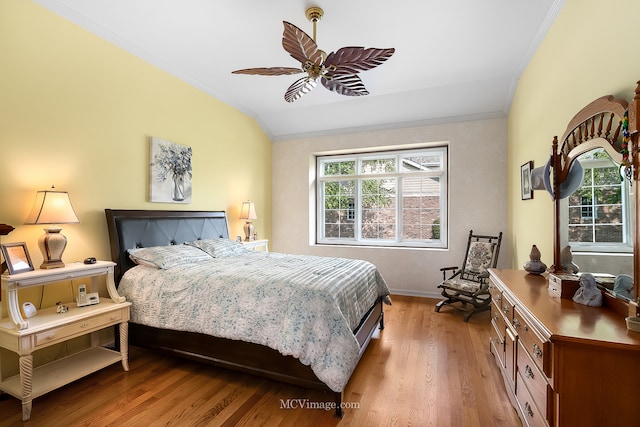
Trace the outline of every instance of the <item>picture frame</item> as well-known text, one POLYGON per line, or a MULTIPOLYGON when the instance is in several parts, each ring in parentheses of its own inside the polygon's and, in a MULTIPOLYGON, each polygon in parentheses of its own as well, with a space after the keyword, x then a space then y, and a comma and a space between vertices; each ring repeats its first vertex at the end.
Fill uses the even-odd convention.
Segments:
POLYGON ((529 161, 521 166, 521 196, 522 200, 526 200, 533 199, 533 188, 531 178, 531 173, 533 169, 533 161, 529 161))
POLYGON ((35 270, 34 269, 27 247, 25 242, 16 242, 14 243, 7 243, 0 246, 6 264, 10 275, 31 271, 35 270))
POLYGON ((149 192, 149 201, 161 203, 177 203, 190 204, 192 200, 192 148, 169 141, 154 137, 150 137, 149 192))

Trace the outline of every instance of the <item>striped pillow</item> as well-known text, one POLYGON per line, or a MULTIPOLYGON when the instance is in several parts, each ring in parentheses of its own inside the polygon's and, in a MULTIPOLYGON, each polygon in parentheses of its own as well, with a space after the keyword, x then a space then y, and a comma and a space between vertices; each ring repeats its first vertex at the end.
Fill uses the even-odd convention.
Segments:
POLYGON ((130 259, 137 264, 163 269, 167 269, 176 266, 189 263, 195 263, 213 259, 209 254, 195 247, 187 245, 172 245, 170 246, 162 246, 142 248, 130 249, 128 251, 130 259))

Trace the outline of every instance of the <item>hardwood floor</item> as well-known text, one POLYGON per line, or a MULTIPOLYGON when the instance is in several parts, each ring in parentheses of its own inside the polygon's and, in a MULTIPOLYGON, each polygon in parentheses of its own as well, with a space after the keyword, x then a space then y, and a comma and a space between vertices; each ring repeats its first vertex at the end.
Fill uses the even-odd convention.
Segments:
POLYGON ((393 296, 393 307, 385 306, 385 328, 378 339, 373 340, 347 386, 344 396, 345 414, 342 419, 335 418, 332 411, 318 408, 333 401, 325 394, 165 355, 158 355, 137 347, 130 348, 130 372, 123 372, 119 363, 34 400, 31 420, 21 423, 21 406, 18 399, 5 395, 0 398, 0 426, 204 426, 264 425, 273 426, 434 426, 438 427, 479 426, 521 426, 520 420, 509 401, 499 372, 489 351, 489 312, 483 312, 473 316, 468 323, 462 321, 462 312, 450 308, 434 313, 435 299, 393 296))

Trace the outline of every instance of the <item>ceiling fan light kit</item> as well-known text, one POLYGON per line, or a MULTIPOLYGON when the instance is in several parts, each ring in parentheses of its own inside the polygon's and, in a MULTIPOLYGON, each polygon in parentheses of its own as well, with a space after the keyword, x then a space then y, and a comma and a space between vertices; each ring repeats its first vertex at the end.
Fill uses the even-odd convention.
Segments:
POLYGON ((307 75, 294 82, 287 90, 284 97, 287 102, 293 102, 314 88, 319 80, 325 88, 342 95, 351 96, 363 96, 369 93, 357 73, 374 68, 381 64, 391 57, 396 50, 392 48, 384 48, 344 47, 328 55, 323 51, 319 49, 316 43, 316 24, 322 17, 324 13, 320 7, 311 7, 306 10, 306 18, 313 23, 313 38, 291 23, 283 21, 284 27, 282 42, 283 48, 302 65, 298 68, 286 67, 252 68, 233 71, 234 74, 266 75, 268 76, 306 73, 307 75))

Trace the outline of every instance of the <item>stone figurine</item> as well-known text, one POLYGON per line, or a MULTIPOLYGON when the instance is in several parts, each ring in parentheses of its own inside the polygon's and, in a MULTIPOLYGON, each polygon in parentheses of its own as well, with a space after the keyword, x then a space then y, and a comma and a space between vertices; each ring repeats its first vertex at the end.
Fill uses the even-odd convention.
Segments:
POLYGON ((535 274, 541 274, 546 271, 547 267, 541 260, 541 254, 539 250, 535 244, 534 244, 531 249, 529 257, 529 261, 525 263, 523 267, 528 273, 535 274))
POLYGON ((619 296, 621 296, 631 300, 634 298, 634 294, 633 289, 634 282, 632 277, 628 275, 624 274, 619 274, 615 279, 613 291, 619 296))
POLYGON ((585 273, 581 275, 579 282, 580 288, 576 292, 573 297, 574 302, 590 306, 602 306, 602 294, 600 290, 597 286, 596 281, 593 275, 589 273, 585 273))
POLYGON ((580 268, 573 262, 573 258, 571 248, 568 244, 560 253, 560 265, 562 273, 573 274, 577 274, 580 268))

